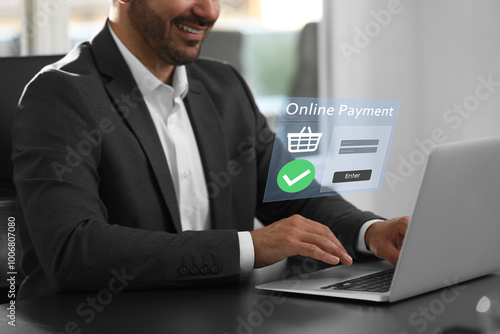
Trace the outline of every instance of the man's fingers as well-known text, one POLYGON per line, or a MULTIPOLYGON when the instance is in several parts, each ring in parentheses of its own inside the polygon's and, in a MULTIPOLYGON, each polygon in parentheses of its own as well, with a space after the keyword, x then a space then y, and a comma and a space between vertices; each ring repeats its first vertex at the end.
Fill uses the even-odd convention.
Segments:
POLYGON ((396 235, 394 235, 394 244, 398 250, 400 250, 402 246, 404 238, 406 234, 408 226, 409 216, 404 216, 406 217, 401 217, 397 220, 396 229, 395 228, 396 235))
POLYGON ((318 235, 325 236, 331 241, 343 252, 347 254, 347 252, 344 247, 341 243, 336 237, 329 227, 320 223, 304 218, 305 221, 307 221, 307 231, 314 233, 318 235))
POLYGON ((398 261, 401 249, 407 230, 408 223, 410 216, 404 216, 384 221, 375 223, 369 227, 365 235, 365 241, 371 251, 378 257, 389 261, 394 265, 396 265, 398 261))
POLYGON ((396 245, 395 245, 391 242, 385 242, 387 243, 380 244, 379 247, 376 247, 372 250, 374 254, 378 257, 386 260, 393 264, 395 267, 398 261, 400 252, 396 245))
POLYGON ((411 216, 403 216, 398 219, 406 224, 408 224, 410 217, 411 216))
POLYGON ((313 244, 307 243, 300 243, 296 245, 297 253, 300 255, 309 257, 331 264, 335 265, 340 262, 340 258, 325 251, 317 246, 313 244))
POLYGON ((321 235, 312 233, 305 233, 300 236, 300 240, 307 244, 311 244, 316 246, 326 252, 339 258, 341 262, 345 265, 352 265, 352 258, 348 254, 344 247, 340 243, 333 234, 330 236, 321 235))
POLYGON ((399 222, 403 222, 399 224, 398 225, 398 231, 403 238, 406 234, 408 226, 409 218, 409 216, 404 216, 399 219, 399 222))
POLYGON ((254 267, 258 268, 272 264, 289 256, 296 255, 307 256, 331 264, 337 264, 341 261, 345 265, 352 265, 352 259, 340 242, 329 228, 324 225, 310 220, 298 215, 294 215, 257 230, 250 232, 254 246, 254 250, 255 258, 254 267))
POLYGON ((392 263, 395 267, 397 263, 399 258, 400 251, 396 248, 392 246, 387 246, 389 247, 385 248, 381 257, 392 263))

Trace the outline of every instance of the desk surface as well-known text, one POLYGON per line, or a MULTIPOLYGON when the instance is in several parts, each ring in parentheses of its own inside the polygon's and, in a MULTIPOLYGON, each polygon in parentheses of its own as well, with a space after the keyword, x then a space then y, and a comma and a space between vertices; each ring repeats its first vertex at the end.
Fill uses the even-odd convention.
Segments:
POLYGON ((255 284, 276 279, 293 264, 293 260, 255 271, 250 281, 234 286, 152 291, 123 292, 113 295, 105 292, 69 294, 44 297, 16 303, 16 327, 8 325, 6 305, 2 305, 0 312, 0 333, 155 333, 254 334, 267 333, 280 334, 309 333, 313 334, 328 333, 406 334, 411 333, 480 333, 469 329, 479 328, 481 314, 476 311, 477 303, 485 296, 497 296, 500 288, 500 272, 445 289, 432 292, 393 304, 356 301, 342 299, 264 292, 254 288, 255 284), (97 296, 102 301, 94 308, 89 306, 89 298, 97 300, 97 296), (467 327, 470 331, 453 331, 458 327, 467 327))

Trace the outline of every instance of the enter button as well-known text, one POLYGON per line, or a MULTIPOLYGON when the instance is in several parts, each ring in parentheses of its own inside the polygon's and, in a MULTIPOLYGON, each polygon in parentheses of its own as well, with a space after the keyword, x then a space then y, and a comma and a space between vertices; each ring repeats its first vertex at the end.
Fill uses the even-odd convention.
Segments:
POLYGON ((335 172, 333 178, 332 183, 350 182, 370 180, 372 172, 372 170, 355 170, 353 171, 343 171, 335 172))

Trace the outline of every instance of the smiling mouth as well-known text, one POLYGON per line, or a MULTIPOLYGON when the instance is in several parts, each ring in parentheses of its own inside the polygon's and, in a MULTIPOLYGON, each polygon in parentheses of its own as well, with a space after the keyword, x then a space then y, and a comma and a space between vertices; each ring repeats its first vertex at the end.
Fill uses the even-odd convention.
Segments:
POLYGON ((180 29, 187 32, 194 34, 200 34, 204 31, 202 30, 196 30, 180 23, 175 23, 176 26, 180 29))

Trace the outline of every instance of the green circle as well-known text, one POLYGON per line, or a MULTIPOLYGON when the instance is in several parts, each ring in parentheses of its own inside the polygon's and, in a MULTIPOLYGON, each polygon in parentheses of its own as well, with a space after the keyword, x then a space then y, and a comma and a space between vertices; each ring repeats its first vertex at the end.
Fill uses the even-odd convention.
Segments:
POLYGON ((298 192, 304 189, 310 185, 314 178, 315 174, 315 169, 313 164, 309 161, 301 159, 297 159, 290 162, 283 166, 278 175, 277 179, 277 183, 281 190, 285 192, 292 193, 298 192))

